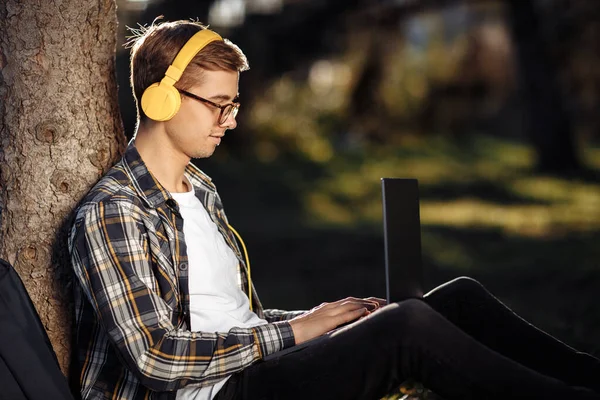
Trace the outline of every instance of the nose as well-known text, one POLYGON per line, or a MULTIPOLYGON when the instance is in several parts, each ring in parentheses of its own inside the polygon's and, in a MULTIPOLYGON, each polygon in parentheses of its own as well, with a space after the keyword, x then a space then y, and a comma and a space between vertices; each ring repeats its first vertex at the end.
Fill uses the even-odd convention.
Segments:
POLYGON ((235 117, 233 112, 231 113, 230 113, 225 121, 221 126, 224 127, 229 130, 235 129, 237 125, 236 117, 235 117))

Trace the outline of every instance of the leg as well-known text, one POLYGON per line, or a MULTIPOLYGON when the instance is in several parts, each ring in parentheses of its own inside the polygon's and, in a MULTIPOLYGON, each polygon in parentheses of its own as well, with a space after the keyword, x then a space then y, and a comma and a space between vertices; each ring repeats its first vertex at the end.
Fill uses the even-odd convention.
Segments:
POLYGON ((408 300, 387 307, 325 338, 302 350, 270 361, 257 363, 234 375, 218 394, 217 399, 334 399, 338 400, 351 399, 376 400, 390 392, 408 377, 415 378, 448 400, 487 399, 529 399, 533 398, 556 399, 600 399, 600 395, 596 395, 589 391, 572 388, 560 381, 527 368, 478 343, 421 300, 408 300))
POLYGON ((425 296, 425 301, 433 308, 462 330, 490 348, 528 367, 554 377, 572 385, 588 387, 600 392, 600 361, 590 355, 579 352, 533 326, 518 316, 491 294, 479 283, 472 279, 463 277, 456 279, 438 287, 425 296))

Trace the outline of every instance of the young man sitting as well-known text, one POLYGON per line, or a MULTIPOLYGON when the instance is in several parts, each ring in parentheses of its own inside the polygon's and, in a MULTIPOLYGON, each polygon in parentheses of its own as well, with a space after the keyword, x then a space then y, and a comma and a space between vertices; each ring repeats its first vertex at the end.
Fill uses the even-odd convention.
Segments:
POLYGON ((131 82, 139 113, 138 129, 121 160, 100 180, 81 203, 69 237, 69 249, 78 284, 76 290, 77 360, 81 369, 81 392, 83 399, 378 399, 412 377, 447 399, 600 399, 600 363, 594 357, 578 352, 522 320, 472 279, 461 278, 440 286, 420 300, 413 299, 388 305, 378 298, 350 298, 320 305, 307 312, 290 312, 263 308, 248 278, 246 263, 224 213, 222 202, 211 179, 190 163, 191 159, 210 157, 228 130, 236 127, 239 73, 249 68, 245 57, 238 47, 197 23, 182 21, 152 25, 141 33, 132 49, 131 82), (317 339, 302 350, 264 360, 266 356, 312 339, 317 339), (355 321, 331 335, 324 335, 337 327, 355 321))

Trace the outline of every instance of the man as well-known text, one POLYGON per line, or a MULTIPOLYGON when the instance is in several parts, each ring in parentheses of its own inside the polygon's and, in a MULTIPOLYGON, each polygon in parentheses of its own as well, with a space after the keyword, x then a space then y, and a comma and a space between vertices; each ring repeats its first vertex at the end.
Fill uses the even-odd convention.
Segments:
POLYGON ((227 131, 236 127, 239 73, 249 68, 241 49, 195 22, 182 21, 152 25, 134 40, 131 63, 131 81, 138 108, 138 128, 122 159, 105 175, 81 203, 68 241, 73 267, 79 283, 76 293, 77 357, 81 371, 81 392, 84 399, 214 399, 351 399, 378 399, 411 376, 447 398, 598 398, 599 361, 566 346, 518 318, 476 282, 463 277, 428 293, 424 301, 411 300, 383 307, 383 300, 349 298, 316 307, 308 312, 264 310, 248 278, 247 267, 225 215, 219 195, 210 179, 190 163, 191 159, 211 156, 227 131), (265 360, 266 356, 312 339, 311 346, 265 360), (357 321, 332 334, 325 334, 351 321, 357 321))

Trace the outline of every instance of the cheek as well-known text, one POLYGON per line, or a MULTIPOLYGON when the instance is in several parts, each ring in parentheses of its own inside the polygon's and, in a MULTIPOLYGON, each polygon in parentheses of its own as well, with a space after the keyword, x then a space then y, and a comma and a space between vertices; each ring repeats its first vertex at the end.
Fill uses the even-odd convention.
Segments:
POLYGON ((214 117, 206 107, 201 107, 201 105, 197 107, 185 107, 183 103, 179 111, 173 119, 178 125, 196 132, 200 130, 206 130, 211 128, 214 117))
POLYGON ((172 124, 177 131, 179 135, 184 134, 194 127, 198 128, 198 118, 191 113, 187 110, 182 107, 179 111, 173 118, 171 121, 172 124))

